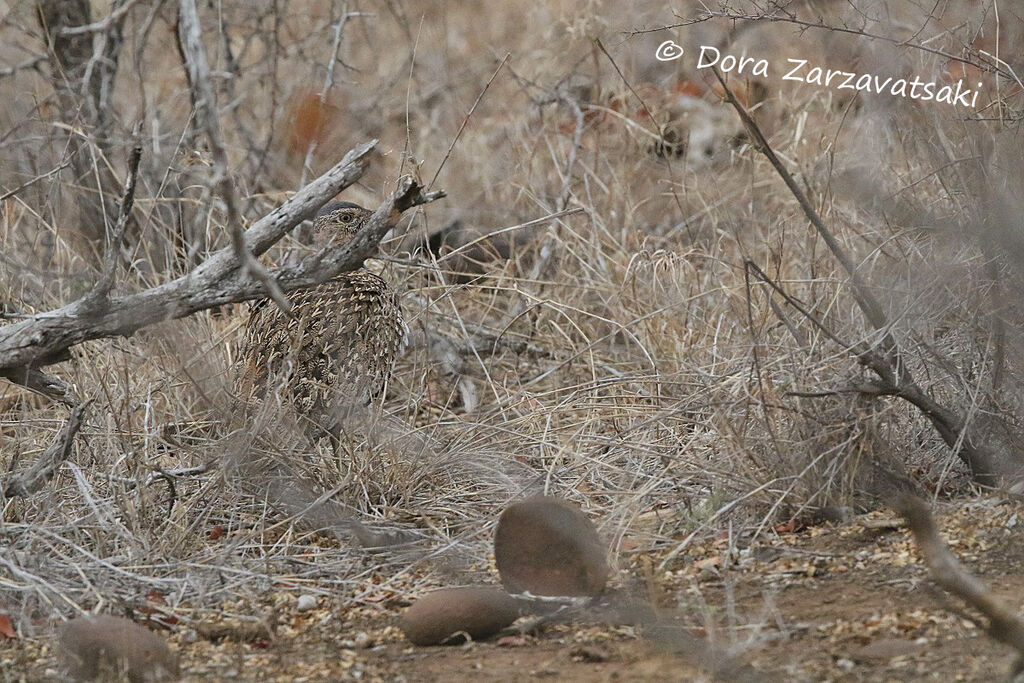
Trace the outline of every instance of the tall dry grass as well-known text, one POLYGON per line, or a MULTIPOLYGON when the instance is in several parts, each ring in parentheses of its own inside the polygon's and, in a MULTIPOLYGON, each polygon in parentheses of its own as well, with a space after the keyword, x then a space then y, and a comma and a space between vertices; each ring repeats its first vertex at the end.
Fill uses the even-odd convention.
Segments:
MULTIPOLYGON (((630 550, 674 549, 730 524, 765 531, 794 515, 863 508, 904 486, 947 495, 966 491, 969 474, 922 417, 906 404, 845 390, 866 377, 849 350, 832 342, 743 267, 752 260, 847 344, 876 341, 853 302, 842 271, 765 160, 743 144, 722 144, 710 164, 652 154, 650 120, 582 116, 618 98, 672 89, 681 67, 651 59, 662 37, 725 36, 726 20, 658 34, 629 32, 675 21, 658 2, 630 8, 594 1, 553 3, 307 3, 228 3, 200 9, 236 186, 248 219, 262 215, 303 182, 335 163, 350 146, 375 136, 381 140, 373 166, 345 198, 373 206, 406 171, 447 190, 449 199, 416 212, 373 265, 400 290, 413 338, 383 401, 383 426, 355 432, 337 454, 306 441, 272 402, 247 435, 230 434, 225 427, 244 306, 162 324, 129 338, 89 342, 53 370, 95 402, 70 458, 53 483, 28 500, 7 500, 0 530, 0 602, 26 618, 137 600, 154 589, 186 618, 274 588, 325 591, 355 605, 414 570, 431 581, 485 567, 492 521, 506 500, 541 489, 574 499, 595 515, 614 552, 628 536, 630 550), (366 557, 350 544, 327 544, 307 527, 267 507, 252 467, 187 471, 207 463, 260 462, 287 463, 315 496, 327 491, 355 520, 411 533, 415 549, 366 557), (447 227, 452 245, 430 252, 427 238, 447 227)), ((1019 94, 979 113, 869 98, 844 109, 828 92, 806 90, 778 99, 769 137, 886 307, 907 362, 933 395, 957 406, 981 405, 979 394, 996 394, 1006 416, 1019 415, 1020 270, 991 266, 1020 230, 1006 222, 1010 242, 988 240, 992 203, 1019 208, 1019 94)), ((173 41, 174 6, 141 4, 129 12, 118 78, 112 156, 92 159, 122 173, 133 123, 141 120, 145 157, 119 291, 135 291, 179 274, 228 241, 222 208, 207 188, 210 159, 191 126, 187 87, 173 41)), ((76 206, 96 184, 64 169, 5 199, 0 227, 0 300, 12 317, 49 309, 82 294, 96 277, 100 246, 83 241, 76 206)), ((55 119, 51 79, 42 65, 2 78, 0 178, 5 192, 61 165, 71 130, 55 119)), ((39 398, 6 383, 0 387, 0 466, 6 471, 31 461, 59 429, 63 413, 39 398)), ((15 65, 44 50, 31 2, 11 2, 3 19, 0 60, 15 65)), ((953 50, 996 21, 986 2, 934 42, 953 50)), ((304 252, 301 234, 271 250, 276 263, 304 252)), ((937 56, 906 50, 909 69, 937 69, 937 56)), ((1002 8, 1003 35, 1021 27, 1021 18, 1002 8)), ((822 55, 810 33, 792 45, 822 55)))

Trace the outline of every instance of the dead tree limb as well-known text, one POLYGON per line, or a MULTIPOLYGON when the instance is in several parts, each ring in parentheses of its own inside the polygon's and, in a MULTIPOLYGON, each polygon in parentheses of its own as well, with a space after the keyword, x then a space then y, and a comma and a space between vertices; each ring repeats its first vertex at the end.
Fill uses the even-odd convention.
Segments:
POLYGON ((110 14, 101 21, 89 24, 77 26, 67 26, 60 29, 59 34, 64 37, 90 34, 109 30, 111 26, 122 20, 127 13, 140 0, 127 0, 127 2, 119 3, 115 3, 110 14))
POLYGON ((983 626, 990 637, 1014 648, 1018 655, 1011 678, 1024 671, 1024 618, 1009 609, 1005 601, 997 599, 984 583, 971 574, 960 562, 940 536, 935 522, 926 504, 915 496, 905 494, 894 500, 894 507, 905 519, 914 537, 917 546, 931 577, 942 589, 964 601, 968 605, 982 614, 988 622, 983 626))
POLYGON ((81 426, 84 413, 92 400, 80 403, 73 408, 61 432, 37 460, 28 468, 9 477, 3 488, 3 494, 5 498, 26 497, 36 492, 53 477, 61 464, 69 457, 74 438, 81 426))
MULTIPOLYGON (((134 294, 112 298, 99 310, 91 310, 79 300, 52 311, 38 314, 20 322, 0 327, 0 374, 19 368, 42 366, 66 357, 73 346, 92 339, 130 335, 139 329, 158 322, 184 317, 199 311, 230 303, 259 298, 266 295, 263 285, 249 278, 239 266, 232 247, 226 247, 180 278, 134 294)), ((318 254, 296 265, 277 269, 272 273, 284 292, 322 282, 346 270, 355 269, 374 253, 380 240, 405 210, 444 197, 444 192, 421 193, 421 187, 409 177, 402 177, 394 192, 374 213, 360 232, 342 248, 318 254)), ((267 215, 255 222, 245 233, 246 247, 256 256, 262 254, 291 229, 310 216, 329 199, 360 178, 376 140, 354 148, 334 167, 267 215)))
POLYGON ((79 399, 71 387, 61 379, 35 368, 20 367, 0 370, 0 376, 41 395, 64 404, 70 407, 76 407, 79 403, 79 399))

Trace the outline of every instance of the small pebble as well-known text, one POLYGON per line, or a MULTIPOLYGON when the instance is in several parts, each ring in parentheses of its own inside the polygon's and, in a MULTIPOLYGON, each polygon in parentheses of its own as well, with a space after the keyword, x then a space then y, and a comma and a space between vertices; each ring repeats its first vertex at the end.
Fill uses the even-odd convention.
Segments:
POLYGON ((296 608, 300 612, 305 612, 314 609, 318 603, 316 596, 305 594, 298 597, 296 608))

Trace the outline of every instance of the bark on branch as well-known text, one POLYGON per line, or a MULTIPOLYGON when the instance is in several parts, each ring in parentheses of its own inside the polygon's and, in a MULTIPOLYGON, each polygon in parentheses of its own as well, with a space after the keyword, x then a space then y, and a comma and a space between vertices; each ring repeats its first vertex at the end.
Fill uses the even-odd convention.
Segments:
POLYGON ((907 494, 898 498, 894 504, 896 511, 904 517, 914 537, 918 548, 933 580, 944 590, 956 596, 983 615, 987 621, 985 629, 989 636, 1016 649, 1018 656, 1011 678, 1024 671, 1024 619, 992 594, 986 585, 970 573, 959 561, 940 536, 934 520, 926 504, 917 497, 907 494))
POLYGON ((9 477, 3 488, 3 494, 5 498, 26 497, 36 492, 53 477, 60 465, 69 457, 74 438, 81 426, 84 413, 91 401, 86 401, 73 408, 62 431, 32 466, 9 477))
MULTIPOLYGON (((100 309, 90 309, 81 299, 54 310, 0 328, 0 376, 20 368, 35 368, 65 358, 73 346, 92 339, 130 335, 140 328, 225 304, 266 296, 263 285, 251 279, 239 265, 232 247, 226 247, 180 278, 134 294, 110 299, 100 309)), ((322 282, 346 270, 355 269, 374 252, 381 238, 395 223, 404 210, 444 197, 444 192, 422 193, 420 186, 408 177, 402 177, 394 193, 380 206, 357 236, 342 249, 318 254, 294 266, 277 269, 271 273, 285 292, 322 282)), ((343 160, 245 231, 245 247, 256 256, 262 254, 291 229, 310 216, 329 199, 361 177, 376 140, 358 146, 347 154, 343 160)))

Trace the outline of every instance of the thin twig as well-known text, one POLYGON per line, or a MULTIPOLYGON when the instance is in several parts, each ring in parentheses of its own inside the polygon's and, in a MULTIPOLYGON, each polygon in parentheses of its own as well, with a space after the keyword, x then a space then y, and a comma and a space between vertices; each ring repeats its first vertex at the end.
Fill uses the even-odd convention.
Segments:
POLYGON ((856 354, 859 359, 878 374, 883 375, 883 380, 894 386, 896 380, 889 371, 889 365, 879 358, 873 348, 863 343, 850 344, 841 339, 828 327, 796 299, 787 292, 752 261, 748 259, 744 264, 745 269, 750 270, 757 274, 759 279, 767 284, 816 328, 829 339, 841 347, 849 350, 856 354))
MULTIPOLYGON (((345 26, 351 18, 367 16, 364 12, 349 12, 346 4, 341 17, 335 26, 334 31, 335 35, 323 87, 318 96, 319 106, 322 109, 326 107, 329 94, 334 84, 334 78, 335 64, 340 63, 348 69, 353 69, 338 57, 345 26)), ((312 135, 309 141, 303 165, 300 186, 305 184, 306 175, 312 165, 312 159, 317 147, 317 135, 312 135)))
POLYGON ((855 299, 867 319, 876 330, 884 333, 883 346, 889 355, 895 374, 902 380, 910 381, 907 369, 900 361, 898 348, 889 328, 889 324, 882 306, 872 294, 858 272, 855 264, 823 221, 793 177, 776 155, 757 124, 729 88, 717 67, 711 68, 725 91, 728 100, 737 112, 741 120, 753 139, 754 145, 769 161, 776 170, 798 202, 807 217, 850 278, 855 299))
POLYGON ((292 307, 278 284, 267 270, 246 247, 242 220, 238 210, 234 187, 230 178, 227 157, 222 140, 208 65, 201 40, 201 30, 194 0, 180 0, 178 32, 179 46, 185 65, 195 110, 197 126, 205 132, 213 159, 213 176, 211 183, 223 200, 227 211, 227 221, 235 256, 246 272, 262 283, 271 299, 286 313, 290 313, 292 307))
POLYGON ((437 258, 436 261, 439 264, 460 254, 461 253, 482 242, 505 233, 545 223, 549 221, 567 216, 585 212, 587 210, 582 207, 575 207, 573 208, 555 212, 526 222, 511 226, 494 230, 478 237, 437 258))
POLYGON ((582 137, 584 130, 584 115, 580 104, 573 98, 564 93, 559 95, 559 99, 572 109, 575 122, 572 142, 566 164, 559 198, 558 209, 563 212, 568 206, 572 188, 572 172, 576 164, 577 158, 582 145, 582 137))
POLYGON ((897 378, 889 361, 881 355, 874 346, 863 343, 847 344, 768 277, 760 268, 748 260, 746 267, 752 270, 833 342, 855 354, 859 361, 878 376, 879 381, 863 394, 896 396, 914 405, 931 423, 944 442, 969 466, 976 481, 988 485, 998 484, 1001 477, 1008 476, 1016 479, 1021 475, 1012 462, 976 430, 973 435, 968 430, 969 423, 963 415, 938 403, 905 374, 903 378, 897 378))
POLYGON ((468 122, 485 95, 493 81, 506 63, 512 53, 506 53, 499 64, 486 83, 464 118, 457 132, 447 150, 434 175, 426 187, 428 189, 433 186, 445 164, 450 156, 453 149, 460 138, 468 122))
POLYGON ((36 176, 14 189, 0 195, 0 202, 4 201, 9 198, 15 196, 35 183, 53 176, 69 166, 72 162, 69 160, 64 160, 59 165, 47 172, 36 176))
POLYGON ((642 106, 645 114, 652 122, 656 121, 654 113, 644 100, 625 76, 600 39, 595 39, 596 44, 612 65, 619 77, 642 106))
POLYGON ((140 0, 128 0, 125 4, 120 7, 115 9, 106 17, 103 20, 85 25, 69 27, 62 27, 56 34, 64 37, 81 35, 106 31, 112 25, 122 18, 140 0))
POLYGON ((135 132, 136 140, 130 155, 127 174, 118 217, 113 232, 109 237, 105 246, 104 267, 103 273, 88 295, 94 305, 107 301, 109 294, 115 283, 118 257, 133 206, 134 202, 138 173, 142 152, 141 142, 137 136, 139 131, 138 125, 135 132))
MULTIPOLYGON (((902 358, 884 310, 857 272, 855 265, 813 207, 805 194, 771 148, 759 127, 733 93, 716 67, 711 68, 751 137, 754 145, 772 164, 828 247, 850 277, 854 299, 872 326, 882 334, 881 353, 872 345, 845 346, 857 353, 857 358, 879 376, 887 393, 898 396, 918 407, 951 449, 969 466, 976 481, 990 486, 1006 476, 1019 477, 1019 466, 975 430, 974 435, 969 430, 969 422, 962 413, 939 404, 917 385, 902 358)), ((798 307, 804 315, 826 333, 828 329, 798 307)), ((781 287, 772 286, 782 294, 781 287)), ((829 333, 831 338, 838 343, 838 339, 829 333)), ((757 269, 767 282, 767 277, 757 269)))

